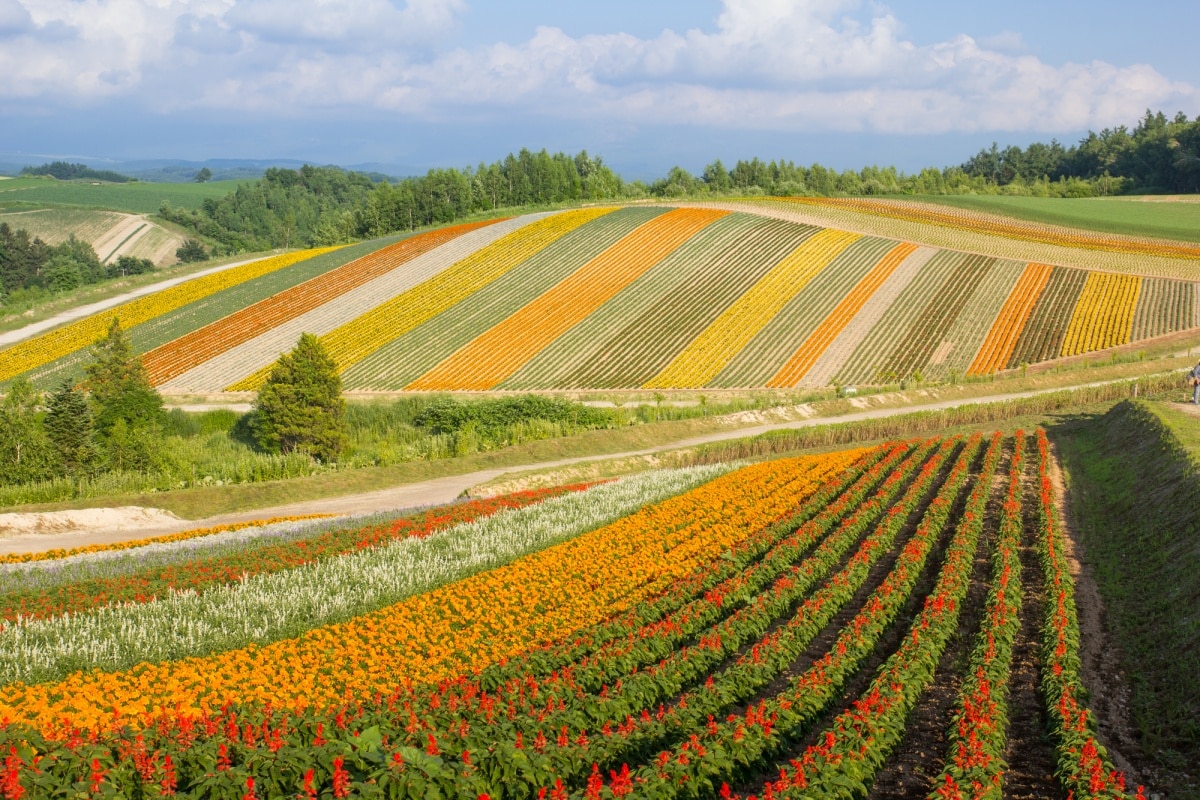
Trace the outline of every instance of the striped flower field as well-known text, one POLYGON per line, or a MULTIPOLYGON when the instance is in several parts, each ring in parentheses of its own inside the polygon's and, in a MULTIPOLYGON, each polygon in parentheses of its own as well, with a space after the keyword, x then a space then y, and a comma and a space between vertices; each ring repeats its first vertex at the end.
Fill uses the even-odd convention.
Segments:
POLYGON ((1020 257, 1035 244, 1078 247, 1076 265, 1090 253, 1132 259, 1169 258, 1179 272, 1200 266, 1191 249, 1019 225, 1010 229, 971 217, 939 216, 922 206, 862 201, 780 201, 585 208, 462 225, 326 251, 303 251, 254 262, 191 281, 0 349, 0 382, 25 376, 44 389, 80 375, 91 345, 114 317, 127 329, 155 384, 171 394, 256 390, 278 356, 306 332, 319 336, 339 366, 346 389, 377 391, 430 391, 756 388, 888 383, 914 378, 941 380, 957 375, 979 376, 1059 358, 1107 351, 1200 327, 1200 282, 1146 273, 1066 266, 1020 257), (911 226, 1008 236, 1002 256, 800 222, 806 207, 845 215, 849 225, 874 212, 877 225, 911 226))
POLYGON ((934 437, 812 456, 654 472, 610 482, 466 503, 394 519, 289 522, 5 564, 0 593, 0 797, 407 798, 753 798, 862 797, 869 786, 887 796, 1138 798, 1100 744, 1079 664, 1080 635, 1045 435, 934 437), (80 609, 76 599, 102 585, 111 593, 80 609), (929 702, 933 690, 955 686, 947 702, 929 702), (36 589, 40 608, 19 611, 36 589), (1026 712, 1040 707, 1046 727, 1026 712))

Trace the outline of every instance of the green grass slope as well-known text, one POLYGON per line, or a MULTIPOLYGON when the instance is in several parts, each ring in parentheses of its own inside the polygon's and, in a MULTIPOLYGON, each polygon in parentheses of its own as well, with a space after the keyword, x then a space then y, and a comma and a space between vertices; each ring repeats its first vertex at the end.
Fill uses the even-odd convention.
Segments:
POLYGON ((120 184, 57 181, 45 178, 16 178, 0 183, 0 207, 60 207, 67 206, 102 209, 132 213, 157 213, 163 202, 169 202, 173 207, 192 210, 200 208, 205 199, 222 197, 237 188, 239 181, 220 181, 205 183, 172 184, 135 182, 120 184))
POLYGON ((1200 786, 1188 787, 1184 773, 1200 761, 1200 632, 1200 431, 1200 419, 1167 402, 1122 402, 1106 414, 1063 425, 1053 435, 1068 475, 1072 519, 1088 560, 1094 567, 1107 616, 1114 631, 1132 688, 1132 712, 1146 752, 1179 780, 1171 796, 1197 797, 1200 786))

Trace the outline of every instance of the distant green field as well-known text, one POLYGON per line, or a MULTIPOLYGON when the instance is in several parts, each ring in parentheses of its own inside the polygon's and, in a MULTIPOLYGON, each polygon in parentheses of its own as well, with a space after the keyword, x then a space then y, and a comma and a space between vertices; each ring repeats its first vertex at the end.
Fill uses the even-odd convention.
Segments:
POLYGON ((1029 221, 1074 227, 1101 232, 1126 235, 1200 242, 1200 203, 1191 197, 1179 202, 1152 196, 1071 199, 1010 196, 959 195, 955 196, 919 196, 912 199, 960 208, 993 213, 1029 221))
POLYGON ((157 213, 164 199, 176 208, 197 209, 205 199, 222 197, 237 187, 241 181, 225 181, 181 184, 137 182, 122 184, 95 184, 83 182, 63 182, 40 178, 16 178, 0 182, 0 207, 25 207, 66 206, 96 208, 134 213, 157 213))

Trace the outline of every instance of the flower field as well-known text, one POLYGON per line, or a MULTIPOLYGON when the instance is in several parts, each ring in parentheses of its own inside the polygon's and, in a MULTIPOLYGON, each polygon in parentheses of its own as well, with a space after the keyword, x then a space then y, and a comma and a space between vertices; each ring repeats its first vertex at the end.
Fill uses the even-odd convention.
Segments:
POLYGON ((1122 778, 1100 743, 1079 672, 1079 631, 1045 435, 945 437, 800 458, 659 472, 622 480, 460 504, 387 521, 287 523, 287 530, 229 531, 154 545, 154 554, 87 553, 6 566, 0 633, 0 797, 408 797, 571 798, 864 797, 870 791, 936 798, 1023 796, 1109 798, 1145 796, 1122 778), (1011 680, 1022 653, 1034 653, 1042 683, 1011 680), (1044 707, 1050 736, 1015 710, 1031 703, 1044 707), (1030 724, 1034 749, 1011 750, 1011 737, 1030 724), (952 702, 925 703, 934 687, 951 687, 952 702), (35 586, 48 598, 39 608, 24 606, 35 586), (92 611, 77 605, 89 590, 100 598, 92 611), (1058 767, 1023 769, 1026 758, 1058 767))
MULTIPOLYGON (((1141 244, 1062 232, 1022 238, 1011 232, 1004 249, 969 251, 799 222, 805 215, 780 208, 833 210, 855 225, 871 210, 880 226, 924 217, 924 206, 795 198, 784 201, 586 208, 468 224, 324 252, 310 251, 274 257, 193 280, 0 350, 0 382, 23 374, 46 388, 81 374, 91 345, 114 315, 123 320, 156 385, 172 393, 255 391, 277 357, 307 331, 320 337, 339 365, 346 389, 424 391, 754 388, 867 384, 988 374, 1029 364, 1134 344, 1200 327, 1200 282, 1172 278, 1109 269, 1060 265, 1028 257, 1033 240, 1131 259, 1166 258, 1187 266, 1184 255, 1139 255, 1141 244)), ((968 233, 986 225, 966 218, 956 224, 968 233)), ((925 226, 949 231, 941 217, 925 226)))

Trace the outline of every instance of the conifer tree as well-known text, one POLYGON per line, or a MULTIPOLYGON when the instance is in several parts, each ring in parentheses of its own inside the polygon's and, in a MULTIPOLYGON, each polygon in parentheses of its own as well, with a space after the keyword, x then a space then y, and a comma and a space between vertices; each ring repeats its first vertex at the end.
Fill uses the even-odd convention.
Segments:
POLYGON ((345 403, 341 395, 341 382, 336 365, 316 336, 303 332, 294 350, 280 357, 256 398, 252 426, 259 447, 270 451, 286 453, 301 449, 323 462, 335 461, 346 443, 345 403))
POLYGON ((75 474, 85 470, 93 464, 96 455, 92 440, 93 434, 92 414, 86 396, 76 388, 68 377, 49 399, 44 423, 46 435, 53 444, 63 468, 69 473, 75 474))
POLYGON ((108 435, 119 418, 130 430, 159 425, 163 422, 162 398, 152 386, 140 357, 135 354, 128 338, 115 317, 105 337, 99 340, 91 350, 96 361, 85 368, 87 374, 86 387, 90 392, 94 410, 94 423, 96 431, 102 438, 108 435))

